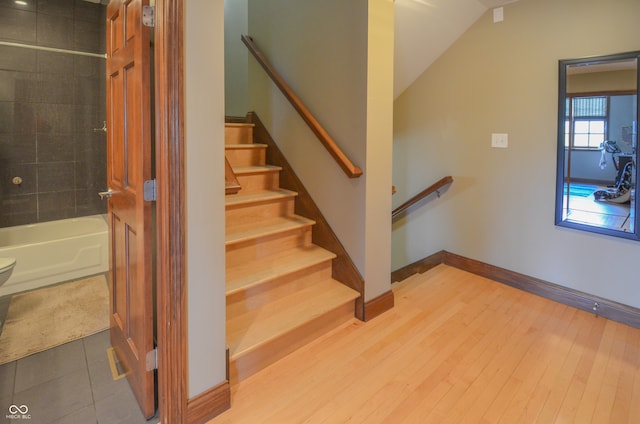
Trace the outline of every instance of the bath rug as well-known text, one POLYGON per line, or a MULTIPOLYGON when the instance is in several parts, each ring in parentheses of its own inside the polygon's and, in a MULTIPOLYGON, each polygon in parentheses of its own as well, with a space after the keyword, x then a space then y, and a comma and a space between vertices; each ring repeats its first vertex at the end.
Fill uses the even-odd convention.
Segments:
POLYGON ((0 364, 7 363, 104 330, 109 327, 109 301, 108 286, 104 274, 84 279, 14 295, 11 300, 0 339, 0 364))

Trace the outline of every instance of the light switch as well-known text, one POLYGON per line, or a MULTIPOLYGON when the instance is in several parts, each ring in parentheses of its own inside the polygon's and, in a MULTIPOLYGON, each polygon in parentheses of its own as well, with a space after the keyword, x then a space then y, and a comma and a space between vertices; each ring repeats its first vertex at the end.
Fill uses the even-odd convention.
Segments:
POLYGON ((493 9, 493 23, 502 22, 504 19, 504 14, 503 7, 498 7, 493 9))
POLYGON ((508 134, 504 133, 493 133, 492 135, 491 142, 491 146, 495 148, 507 148, 508 146, 508 134))

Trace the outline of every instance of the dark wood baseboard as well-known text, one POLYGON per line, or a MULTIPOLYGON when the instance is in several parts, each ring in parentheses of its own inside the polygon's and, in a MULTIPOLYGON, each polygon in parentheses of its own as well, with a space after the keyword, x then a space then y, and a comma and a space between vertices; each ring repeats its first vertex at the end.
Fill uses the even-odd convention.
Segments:
POLYGON ((400 281, 417 272, 422 273, 442 263, 470 272, 530 293, 538 295, 557 302, 577 308, 614 321, 620 322, 635 328, 640 328, 640 309, 552 283, 536 278, 444 251, 440 251, 428 257, 393 272, 391 281, 400 281))
POLYGON ((364 307, 364 321, 368 321, 378 316, 394 307, 394 296, 393 291, 389 290, 381 295, 369 301, 365 302, 364 307))
POLYGON ((230 401, 231 397, 229 380, 228 380, 212 388, 193 398, 188 399, 187 404, 187 418, 186 422, 189 424, 198 424, 205 423, 225 411, 230 408, 230 401))
POLYGON ((402 281, 414 274, 419 273, 423 273, 431 269, 440 264, 445 262, 445 256, 446 252, 443 250, 418 261, 396 270, 391 273, 391 283, 402 281))

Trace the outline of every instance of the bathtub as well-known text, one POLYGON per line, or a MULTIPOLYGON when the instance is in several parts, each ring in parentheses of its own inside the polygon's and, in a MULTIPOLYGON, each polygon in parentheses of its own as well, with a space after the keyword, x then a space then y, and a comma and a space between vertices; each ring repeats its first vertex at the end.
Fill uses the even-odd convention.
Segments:
POLYGON ((108 251, 108 230, 106 215, 94 215, 85 217, 68 219, 4 228, 0 228, 0 257, 11 257, 16 259, 16 265, 10 278, 4 285, 0 286, 0 296, 26 291, 65 281, 108 271, 109 266, 108 251))

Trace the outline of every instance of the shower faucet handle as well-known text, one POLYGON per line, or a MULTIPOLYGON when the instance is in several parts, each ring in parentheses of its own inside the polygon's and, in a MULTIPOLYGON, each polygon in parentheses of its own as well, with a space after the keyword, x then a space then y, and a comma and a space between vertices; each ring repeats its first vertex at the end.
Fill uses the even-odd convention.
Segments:
POLYGON ((108 191, 99 192, 98 195, 100 196, 101 200, 109 199, 112 195, 113 193, 111 189, 106 190, 108 191))

